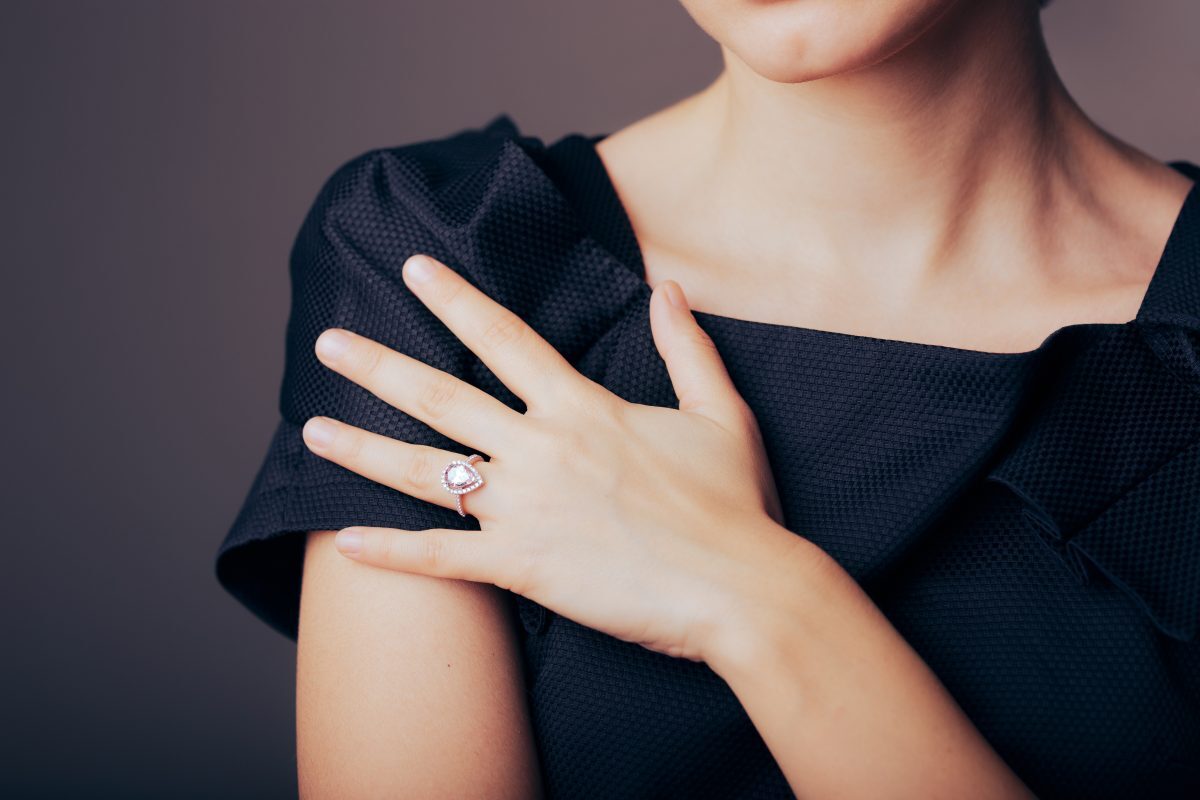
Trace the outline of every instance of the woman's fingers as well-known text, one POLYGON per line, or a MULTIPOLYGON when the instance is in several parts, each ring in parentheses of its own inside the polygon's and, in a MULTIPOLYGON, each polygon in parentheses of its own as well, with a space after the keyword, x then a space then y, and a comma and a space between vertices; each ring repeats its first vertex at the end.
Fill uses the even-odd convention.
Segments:
POLYGON ((452 375, 362 336, 340 329, 329 329, 318 337, 315 350, 322 363, 398 409, 418 419, 467 447, 486 452, 501 452, 506 444, 518 440, 515 428, 522 415, 486 392, 452 375))
MULTIPOLYGON (((417 498, 449 508, 456 508, 455 497, 441 486, 441 470, 452 460, 465 460, 465 455, 432 447, 403 442, 357 428, 326 417, 314 417, 305 424, 303 434, 306 445, 316 454, 371 480, 417 498)), ((484 479, 484 485, 464 495, 464 508, 470 515, 482 518, 488 516, 488 462, 476 461, 473 465, 484 479)))
POLYGON ((656 348, 663 359, 678 399, 680 410, 699 413, 727 426, 741 426, 754 416, 733 383, 712 339, 697 323, 678 284, 668 280, 656 285, 651 300, 651 326, 656 348))
POLYGON ((520 573, 523 568, 511 541, 496 530, 466 532, 450 529, 433 529, 414 531, 357 526, 340 530, 335 537, 335 545, 342 554, 360 562, 389 569, 423 574, 431 576, 490 583, 506 589, 520 588, 529 591, 521 583, 526 579, 520 573))
POLYGON ((546 407, 569 400, 574 392, 585 391, 596 386, 579 372, 548 342, 518 316, 486 295, 457 273, 432 257, 423 254, 410 257, 404 264, 403 275, 406 283, 418 297, 513 393, 522 398, 529 408, 546 407))

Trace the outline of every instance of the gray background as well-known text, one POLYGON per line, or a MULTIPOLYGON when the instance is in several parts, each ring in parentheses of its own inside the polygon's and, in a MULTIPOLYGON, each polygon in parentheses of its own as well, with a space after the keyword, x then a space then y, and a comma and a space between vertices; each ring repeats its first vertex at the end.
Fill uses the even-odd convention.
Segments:
MULTIPOLYGON (((3 84, 3 410, 6 456, 0 465, 8 546, 0 562, 3 591, 3 761, 0 796, 284 797, 294 795, 294 647, 225 596, 212 577, 212 558, 249 485, 275 422, 288 294, 286 257, 301 218, 324 179, 343 161, 368 149, 449 134, 507 111, 525 132, 550 140, 567 131, 608 132, 703 86, 719 69, 718 51, 674 2, 488 0, 289 2, 63 2, 5 0, 0 11, 0 80, 3 84)), ((1200 4, 1192 0, 1058 0, 1044 12, 1052 52, 1071 92, 1100 124, 1163 160, 1200 160, 1200 4)))

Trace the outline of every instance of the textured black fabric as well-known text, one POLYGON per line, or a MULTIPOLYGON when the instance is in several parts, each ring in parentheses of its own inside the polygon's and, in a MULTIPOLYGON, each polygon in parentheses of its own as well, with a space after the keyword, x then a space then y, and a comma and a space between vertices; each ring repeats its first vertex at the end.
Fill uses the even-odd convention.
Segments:
MULTIPOLYGON (((1192 188, 1134 322, 1065 326, 1027 353, 996 354, 698 314, 760 422, 790 529, 818 543, 849 570, 932 667, 1000 754, 1043 797, 1200 796, 1200 190, 1192 188)), ((528 321, 586 374, 631 401, 675 407, 670 381, 652 343, 641 257, 627 217, 592 145, 601 137, 572 134, 550 144, 522 134, 506 115, 442 139, 365 152, 342 165, 323 186, 299 232, 290 258, 294 291, 278 430, 243 509, 218 551, 217 574, 225 587, 277 630, 295 636, 302 531, 360 525, 478 528, 474 519, 379 486, 308 453, 299 428, 311 415, 327 415, 398 439, 467 451, 319 365, 311 351, 318 332, 333 325, 353 329, 471 382, 521 410, 522 404, 402 285, 400 266, 414 252, 434 254, 528 321)), ((511 594, 521 625, 530 703, 546 786, 554 798, 706 797, 785 798, 793 794, 732 692, 706 665, 657 654, 589 629, 511 594)), ((1200 168, 1179 160, 1170 164, 1196 180, 1200 168)))

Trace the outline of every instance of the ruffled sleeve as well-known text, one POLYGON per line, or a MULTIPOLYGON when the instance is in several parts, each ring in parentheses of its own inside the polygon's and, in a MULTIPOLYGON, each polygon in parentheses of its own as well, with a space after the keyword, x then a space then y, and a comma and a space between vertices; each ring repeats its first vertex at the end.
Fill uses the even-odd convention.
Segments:
MULTIPOLYGON (((399 275, 403 262, 414 253, 428 253, 450 265, 489 296, 520 315, 572 362, 584 355, 641 295, 639 282, 586 236, 536 160, 543 147, 539 139, 522 136, 510 118, 502 114, 486 126, 439 139, 367 152, 346 162, 326 180, 306 216, 289 255, 292 293, 278 425, 246 500, 216 554, 216 575, 225 589, 273 628, 292 638, 296 634, 304 532, 363 524, 415 530, 434 527, 478 529, 476 519, 384 487, 310 453, 299 433, 307 419, 322 414, 395 439, 467 453, 460 445, 322 366, 312 350, 317 335, 329 327, 342 327, 367 336, 488 391, 516 410, 524 406, 407 288, 399 275)), ((544 624, 545 610, 517 597, 522 620, 531 629, 544 624)))
POLYGON ((301 426, 312 416, 325 415, 401 440, 454 449, 458 446, 415 419, 396 410, 320 364, 312 351, 315 338, 328 327, 344 327, 385 343, 459 377, 470 375, 470 354, 406 288, 398 274, 405 257, 422 250, 446 259, 449 255, 405 201, 406 191, 388 183, 408 176, 392 174, 399 164, 387 151, 371 151, 344 164, 325 182, 302 224, 290 255, 292 302, 287 330, 284 377, 280 397, 280 418, 262 464, 240 512, 219 549, 215 569, 221 585, 259 617, 288 637, 295 637, 303 553, 303 531, 341 528, 356 523, 413 529, 432 527, 465 527, 474 520, 376 484, 310 453, 301 441, 301 426))

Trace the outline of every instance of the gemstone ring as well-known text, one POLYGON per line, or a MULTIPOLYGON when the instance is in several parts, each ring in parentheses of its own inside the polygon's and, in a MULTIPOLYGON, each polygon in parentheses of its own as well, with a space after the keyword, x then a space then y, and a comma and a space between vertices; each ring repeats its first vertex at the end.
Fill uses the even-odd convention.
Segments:
POLYGON ((456 496, 456 507, 460 516, 466 516, 462 503, 463 495, 482 486, 484 481, 482 476, 473 464, 477 461, 482 461, 482 456, 474 454, 465 460, 452 460, 443 469, 441 473, 441 483, 444 488, 456 496))

